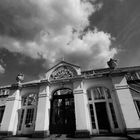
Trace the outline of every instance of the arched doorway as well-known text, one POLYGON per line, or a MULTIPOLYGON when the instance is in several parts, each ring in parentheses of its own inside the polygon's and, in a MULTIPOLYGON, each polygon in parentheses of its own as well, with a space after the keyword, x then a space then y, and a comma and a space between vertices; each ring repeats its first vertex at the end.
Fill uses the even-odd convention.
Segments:
POLYGON ((55 91, 52 98, 51 104, 51 108, 50 125, 50 133, 53 134, 73 134, 76 128, 75 123, 75 117, 74 102, 74 98, 73 93, 71 89, 60 89, 56 91, 55 91))

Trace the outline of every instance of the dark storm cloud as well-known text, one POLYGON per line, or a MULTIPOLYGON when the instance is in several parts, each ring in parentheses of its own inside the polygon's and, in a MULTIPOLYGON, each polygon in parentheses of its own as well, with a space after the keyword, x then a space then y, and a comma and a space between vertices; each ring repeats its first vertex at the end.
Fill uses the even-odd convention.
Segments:
POLYGON ((40 23, 38 18, 39 16, 39 12, 37 6, 29 1, 30 0, 0 0, 0 35, 5 36, 7 36, 23 40, 33 40, 36 35, 42 29, 42 25, 40 23))
MULTIPOLYGON (((18 53, 12 53, 5 49, 0 49, 0 61, 2 57, 2 59, 5 63, 6 61, 6 65, 3 64, 3 62, 1 63, 5 66, 3 67, 7 70, 5 70, 5 74, 2 75, 1 73, 0 78, 0 85, 14 84, 16 81, 16 77, 19 73, 23 73, 25 76, 24 80, 27 81, 39 79, 39 74, 44 73, 45 73, 46 69, 42 67, 42 64, 46 61, 42 59, 40 59, 36 60, 26 56, 22 55, 18 53)), ((1 67, 0 69, 1 71, 1 67)))
POLYGON ((115 37, 120 37, 121 39, 121 34, 122 34, 126 32, 126 27, 129 27, 128 29, 130 28, 129 25, 127 24, 132 21, 136 14, 139 14, 140 10, 140 1, 138 0, 122 0, 124 1, 116 0, 99 0, 95 2, 103 2, 103 6, 101 10, 97 11, 96 13, 91 16, 90 15, 91 28, 95 26, 96 26, 100 29, 106 31, 110 33, 115 37))
POLYGON ((43 58, 51 63, 56 61, 59 56, 64 55, 67 59, 67 56, 73 54, 79 61, 80 55, 83 59, 89 57, 90 61, 88 62, 98 61, 98 62, 102 61, 104 63, 97 63, 105 67, 106 60, 110 59, 108 58, 113 56, 117 51, 113 49, 110 49, 111 41, 112 37, 107 33, 97 29, 97 27, 93 32, 88 31, 83 34, 82 38, 79 37, 85 28, 85 27, 89 26, 89 16, 102 8, 102 3, 94 4, 93 5, 87 1, 73 0, 75 1, 67 0, 62 0, 59 2, 56 0, 35 0, 37 1, 31 0, 26 1, 24 0, 18 1, 20 0, 3 0, 0 4, 1 13, 0 16, 2 17, 0 21, 0 34, 1 32, 0 41, 3 47, 12 52, 20 53, 30 57, 34 59, 38 59, 43 58), (74 28, 78 32, 72 32, 74 28), (97 61, 95 56, 99 56, 97 61), (83 56, 83 54, 86 50, 86 52, 83 56))

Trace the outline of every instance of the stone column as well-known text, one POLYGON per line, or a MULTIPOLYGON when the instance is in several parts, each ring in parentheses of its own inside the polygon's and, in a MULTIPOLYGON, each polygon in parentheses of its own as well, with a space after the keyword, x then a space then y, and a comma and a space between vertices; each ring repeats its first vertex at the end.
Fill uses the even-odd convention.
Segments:
POLYGON ((18 109, 22 108, 21 107, 21 100, 20 89, 19 85, 15 85, 15 86, 11 88, 14 88, 10 90, 10 94, 7 99, 6 104, 5 110, 4 112, 3 119, 1 125, 1 129, 0 134, 7 135, 16 135, 18 122, 18 109))
POLYGON ((118 99, 118 104, 120 105, 121 113, 123 117, 124 123, 126 130, 129 131, 134 130, 139 128, 140 130, 140 120, 137 113, 133 100, 132 96, 130 91, 125 77, 123 76, 114 76, 113 78, 112 76, 112 80, 116 93, 116 95, 118 99))
POLYGON ((83 88, 82 82, 81 81, 77 81, 75 82, 74 83, 74 93, 75 109, 76 125, 76 137, 89 137, 91 132, 90 118, 88 108, 88 103, 86 93, 83 88))
POLYGON ((50 105, 49 90, 49 86, 45 85, 43 85, 40 87, 38 100, 37 113, 35 125, 35 131, 33 136, 36 137, 47 137, 49 134, 49 128, 50 112, 50 105))

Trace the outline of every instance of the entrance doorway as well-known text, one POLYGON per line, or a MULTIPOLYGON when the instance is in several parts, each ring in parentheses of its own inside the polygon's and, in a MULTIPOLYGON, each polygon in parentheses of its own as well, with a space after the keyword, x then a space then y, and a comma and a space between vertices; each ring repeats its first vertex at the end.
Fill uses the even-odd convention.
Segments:
POLYGON ((94 88, 90 88, 87 92, 88 101, 89 105, 89 110, 91 118, 91 120, 92 130, 93 134, 110 133, 118 132, 119 128, 115 110, 113 104, 113 100, 112 100, 110 92, 108 88, 102 87, 92 87, 94 88))
POLYGON ((110 130, 110 126, 108 116, 106 107, 106 103, 104 102, 97 102, 99 103, 95 103, 96 113, 98 120, 97 118, 98 124, 98 125, 100 133, 105 132, 109 132, 110 130))
POLYGON ((35 123, 36 109, 37 99, 37 95, 35 94, 29 94, 29 95, 22 98, 22 105, 21 109, 18 110, 19 121, 18 122, 18 129, 17 134, 20 135, 29 135, 33 133, 34 131, 35 123))
POLYGON ((34 126, 35 114, 35 108, 33 107, 29 107, 27 108, 23 108, 19 110, 20 121, 19 124, 18 130, 18 134, 29 135, 27 134, 32 134, 34 130, 34 126))
POLYGON ((72 91, 69 89, 62 89, 57 91, 56 91, 53 96, 53 98, 51 102, 51 109, 50 126, 50 133, 53 134, 73 134, 76 128, 75 121, 75 116, 74 103, 74 99, 72 91))

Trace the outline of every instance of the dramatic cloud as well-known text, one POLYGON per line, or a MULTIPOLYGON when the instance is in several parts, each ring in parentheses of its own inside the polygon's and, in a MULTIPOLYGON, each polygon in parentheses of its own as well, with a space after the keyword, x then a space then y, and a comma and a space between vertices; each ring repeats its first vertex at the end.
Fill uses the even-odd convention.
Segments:
POLYGON ((92 2, 92 4, 86 0, 60 0, 62 1, 54 0, 12 0, 12 2, 9 0, 0 0, 0 40, 1 46, 7 49, 12 52, 17 52, 29 56, 34 59, 45 59, 47 63, 53 63, 59 58, 64 56, 66 60, 72 62, 76 62, 84 67, 88 67, 92 66, 97 67, 104 67, 106 64, 106 62, 109 58, 114 56, 117 52, 116 48, 111 48, 112 43, 112 38, 110 34, 106 33, 95 28, 94 30, 84 30, 90 25, 88 18, 92 14, 103 7, 103 3, 94 4, 96 3, 92 2))
MULTIPOLYGON (((119 66, 123 67, 126 66, 140 65, 140 60, 139 62, 140 56, 140 46, 140 38, 139 40, 140 32, 140 0, 98 0, 97 3, 99 2, 103 3, 102 9, 96 12, 92 15, 90 17, 90 25, 94 25, 95 26, 100 30, 102 30, 109 33, 113 36, 115 37, 115 41, 113 42, 113 46, 117 46, 118 50, 120 50, 115 57, 119 59, 119 66)), ((92 28, 92 26, 89 27, 92 28)))

